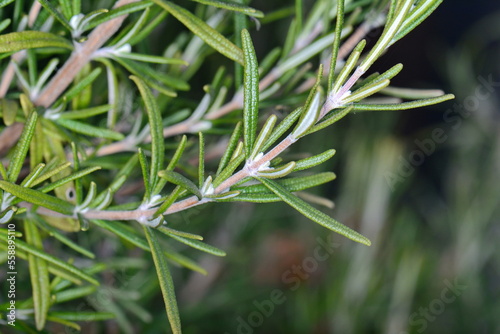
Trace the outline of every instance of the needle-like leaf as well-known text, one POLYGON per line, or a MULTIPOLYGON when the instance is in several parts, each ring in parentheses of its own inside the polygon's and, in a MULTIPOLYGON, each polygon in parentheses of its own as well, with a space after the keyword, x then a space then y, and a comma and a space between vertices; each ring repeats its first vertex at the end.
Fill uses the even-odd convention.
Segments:
MULTIPOLYGON (((48 266, 45 260, 37 257, 33 254, 29 254, 28 257, 30 276, 32 287, 36 328, 40 331, 44 328, 51 300, 50 294, 48 266)), ((39 249, 43 252, 42 239, 36 225, 31 220, 26 220, 24 225, 27 243, 32 247, 39 249)))
POLYGON ((138 87, 142 97, 148 117, 149 125, 150 125, 152 150, 151 154, 150 179, 150 187, 154 188, 158 181, 158 173, 163 167, 164 144, 163 139, 163 134, 162 117, 155 99, 152 94, 151 90, 146 85, 143 80, 135 76, 131 76, 131 79, 135 82, 138 87))
MULTIPOLYGON (((94 167, 90 167, 80 170, 77 171, 67 176, 47 185, 38 189, 40 191, 44 193, 46 193, 63 185, 80 178, 93 172, 101 169, 101 167, 96 166, 94 167)), ((34 183, 35 184, 39 183, 37 178, 34 183)), ((64 166, 66 165, 65 163, 64 166)))
POLYGON ((276 182, 275 181, 263 178, 259 178, 260 183, 261 182, 284 201, 308 218, 319 224, 352 240, 369 246, 371 243, 368 239, 357 232, 342 224, 320 211, 310 205, 292 194, 276 182))
POLYGON ((417 108, 436 104, 444 102, 455 98, 454 94, 446 94, 441 96, 433 98, 419 100, 395 104, 354 104, 353 106, 354 110, 365 111, 388 111, 405 110, 417 108))
POLYGON ((27 188, 8 182, 0 180, 0 188, 25 201, 36 205, 41 206, 59 213, 70 216, 73 215, 74 210, 74 206, 70 203, 56 197, 48 195, 40 191, 27 188))
POLYGON ((181 323, 177 304, 173 282, 161 245, 158 240, 156 233, 160 233, 149 227, 143 226, 151 251, 161 289, 162 292, 167 314, 172 330, 174 334, 181 334, 181 323))
POLYGON ((77 280, 79 278, 87 281, 97 286, 99 285, 99 282, 91 276, 82 270, 57 258, 42 251, 28 244, 21 240, 17 239, 16 242, 16 247, 20 250, 25 252, 29 254, 32 254, 41 259, 44 259, 48 264, 52 264, 57 270, 63 270, 67 279, 68 274, 72 274, 72 276, 76 276, 77 280))
POLYGON ((249 32, 245 29, 241 32, 244 57, 244 96, 243 119, 244 141, 245 155, 248 160, 250 156, 254 145, 257 129, 259 102, 259 78, 257 58, 249 32))
POLYGON ((16 0, 1 0, 0 3, 0 8, 1 8, 8 5, 9 4, 15 1, 16 0))
POLYGON ((120 16, 133 13, 150 7, 153 3, 146 1, 138 1, 131 3, 112 9, 105 13, 95 17, 95 18, 91 19, 89 23, 85 26, 85 30, 88 30, 97 26, 105 22, 120 16))
POLYGON ((332 54, 330 62, 330 69, 329 73, 327 91, 328 95, 333 86, 336 66, 337 65, 337 61, 340 44, 340 41, 344 24, 344 18, 345 0, 338 0, 337 3, 337 11, 336 24, 334 34, 335 36, 332 48, 332 54))
POLYGON ((220 174, 222 171, 228 164, 229 163, 233 153, 237 146, 242 132, 242 123, 238 122, 231 136, 227 145, 227 147, 220 161, 217 171, 216 175, 220 174))
POLYGON ((73 50, 73 45, 69 41, 64 38, 51 33, 38 31, 22 31, 20 32, 16 32, 0 35, 0 53, 3 53, 19 51, 25 49, 53 47, 63 48, 73 50))
POLYGON ((209 45, 225 56, 243 65, 244 61, 242 50, 235 45, 214 29, 187 10, 174 4, 173 2, 162 0, 151 0, 155 3, 170 13, 180 21, 196 35, 199 37, 209 45))
POLYGON ((115 140, 122 140, 124 137, 124 135, 118 132, 104 128, 97 127, 83 122, 77 121, 70 119, 64 119, 60 118, 55 121, 57 124, 74 132, 98 138, 103 138, 115 140))
POLYGON ((239 4, 234 2, 215 0, 191 0, 193 1, 207 5, 209 5, 220 8, 241 13, 258 18, 264 17, 264 14, 260 11, 250 7, 239 4))
POLYGON ((7 171, 8 180, 11 182, 16 182, 20 172, 23 165, 28 151, 30 146, 30 143, 36 129, 36 124, 38 115, 36 111, 32 111, 30 115, 26 122, 21 136, 9 164, 7 171))
POLYGON ((64 27, 70 31, 72 31, 72 27, 71 26, 67 20, 57 9, 49 0, 38 0, 39 3, 57 19, 64 27))
POLYGON ((162 178, 163 178, 169 182, 180 186, 197 196, 200 200, 202 197, 202 195, 198 187, 191 181, 182 175, 178 173, 173 171, 163 170, 164 171, 160 171, 158 175, 162 178))
POLYGON ((121 222, 111 222, 100 220, 90 220, 90 222, 102 228, 107 230, 121 238, 140 248, 144 250, 149 251, 150 249, 146 240, 140 235, 123 223, 121 222))
POLYGON ((198 171, 198 176, 199 186, 200 190, 203 185, 204 181, 204 177, 205 165, 204 166, 205 158, 205 143, 204 136, 202 132, 198 133, 199 138, 199 142, 198 171))
POLYGON ((202 242, 191 238, 187 238, 171 233, 170 233, 165 230, 162 231, 167 234, 172 238, 189 246, 216 256, 226 256, 225 252, 213 246, 209 245, 206 244, 202 242))

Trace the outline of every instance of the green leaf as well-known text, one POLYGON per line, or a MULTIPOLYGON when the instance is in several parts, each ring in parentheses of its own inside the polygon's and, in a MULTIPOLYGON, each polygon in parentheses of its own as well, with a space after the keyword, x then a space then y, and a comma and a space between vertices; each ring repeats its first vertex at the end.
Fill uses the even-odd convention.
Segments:
POLYGON ((335 155, 336 151, 334 149, 330 149, 320 154, 304 159, 297 161, 295 167, 293 171, 298 171, 308 169, 321 164, 328 160, 335 155))
POLYGON ((71 166, 71 162, 65 162, 59 165, 55 166, 56 160, 52 160, 51 163, 47 164, 42 172, 42 174, 33 181, 30 183, 30 187, 33 187, 41 183, 59 173, 63 170, 71 166))
POLYGON ((38 0, 39 3, 57 19, 64 27, 70 31, 72 31, 73 30, 66 18, 63 16, 49 0, 38 0))
POLYGON ((363 50, 366 45, 366 40, 361 40, 357 45, 346 61, 340 72, 337 77, 331 89, 333 93, 337 93, 342 87, 357 64, 363 50))
POLYGON ((274 194, 270 193, 251 193, 249 194, 241 194, 238 196, 223 200, 220 201, 223 202, 240 202, 261 203, 267 203, 280 202, 281 198, 274 194))
POLYGON ((307 135, 318 131, 326 127, 327 127, 343 118, 345 116, 354 109, 354 105, 351 104, 351 105, 345 108, 340 109, 336 109, 328 114, 322 120, 322 122, 315 125, 308 130, 305 135, 307 135))
POLYGON ((86 25, 85 30, 88 30, 114 18, 125 15, 145 9, 154 4, 148 1, 136 1, 138 2, 131 3, 114 8, 110 10, 106 13, 100 15, 94 18, 86 25))
POLYGON ((277 119, 277 115, 271 115, 266 121, 261 130, 255 141, 255 142, 254 146, 250 155, 250 159, 254 159, 256 155, 262 152, 262 148, 267 140, 270 136, 271 135, 277 119))
POLYGON ((181 254, 169 251, 164 253, 167 258, 168 259, 172 262, 180 265, 194 271, 198 272, 203 275, 207 276, 207 271, 195 262, 189 258, 181 254))
POLYGON ((56 104, 60 103, 63 101, 70 101, 75 97, 78 95, 85 89, 95 80, 96 80, 102 71, 102 69, 100 68, 96 68, 93 70, 80 81, 73 85, 63 96, 56 104))
POLYGON ((60 118, 56 120, 55 119, 55 123, 72 131, 85 135, 98 138, 102 138, 116 140, 120 140, 124 139, 124 135, 118 132, 105 128, 101 128, 90 125, 86 123, 81 122, 70 119, 64 119, 60 118))
POLYGON ((0 162, 0 176, 5 180, 7 180, 8 179, 7 172, 4 166, 3 167, 3 163, 0 162))
POLYGON ((143 226, 151 251, 162 293, 166 309, 166 311, 171 327, 174 334, 179 334, 182 332, 181 327, 181 323, 178 309, 172 277, 169 270, 164 253, 156 235, 157 231, 147 226, 143 226))
POLYGON ((413 4, 413 1, 402 1, 398 2, 398 6, 394 14, 394 17, 387 23, 381 36, 375 45, 361 63, 358 68, 363 73, 367 71, 370 67, 380 56, 386 49, 389 44, 397 33, 402 25, 407 14, 413 4))
POLYGON ((355 88, 359 89, 367 86, 372 84, 376 82, 379 82, 385 79, 389 79, 389 80, 396 76, 403 68, 403 64, 396 64, 388 70, 381 74, 375 73, 371 75, 364 80, 362 82, 360 86, 355 88))
POLYGON ((15 1, 16 0, 0 0, 0 8, 4 7, 11 3, 15 1))
POLYGON ((164 64, 182 65, 187 66, 188 64, 187 62, 181 59, 175 58, 168 58, 159 56, 140 54, 135 53, 121 52, 116 56, 120 57, 138 61, 151 63, 164 64))
POLYGON ((33 182, 42 172, 46 165, 42 163, 41 163, 32 169, 32 170, 23 180, 20 185, 24 187, 30 187, 30 186, 33 182))
POLYGON ((198 172, 199 186, 200 190, 203 185, 204 181, 204 176, 205 164, 204 166, 205 158, 205 143, 204 136, 202 132, 198 132, 199 140, 199 153, 198 160, 199 158, 198 165, 198 172))
POLYGON ((37 222, 41 228, 48 232, 49 234, 70 248, 83 255, 92 259, 94 260, 95 256, 94 254, 73 241, 60 232, 55 228, 49 225, 41 219, 38 219, 37 222))
POLYGON ((185 25, 189 29, 209 45, 225 56, 243 65, 244 59, 242 50, 235 45, 218 32, 203 21, 185 9, 165 0, 151 0, 155 3, 170 13, 185 25))
POLYGON ((200 200, 202 197, 202 195, 198 187, 191 181, 182 175, 176 172, 167 170, 162 170, 164 171, 160 171, 158 175, 162 178, 176 185, 180 186, 185 189, 197 196, 200 200))
POLYGON ((320 211, 316 209, 301 199, 293 195, 283 187, 276 182, 263 178, 258 178, 258 180, 264 184, 270 190, 295 209, 308 218, 321 225, 352 240, 369 246, 371 243, 368 239, 357 232, 342 224, 320 211))
MULTIPOLYGON (((76 15, 81 12, 79 11, 78 11, 74 14, 73 13, 73 9, 70 1, 68 0, 58 0, 59 5, 62 13, 64 15, 65 19, 69 19, 74 15, 76 15)), ((74 2, 79 2, 77 1, 71 1, 74 2)))
POLYGON ((310 92, 303 109, 304 110, 298 123, 292 132, 292 136, 297 139, 303 136, 318 120, 320 115, 322 95, 319 89, 319 85, 321 80, 324 67, 320 66, 316 82, 310 92))
POLYGON ((213 186, 216 187, 222 183, 224 181, 231 176, 238 166, 245 160, 245 155, 241 154, 231 160, 228 164, 215 179, 213 182, 213 186))
POLYGON ((313 43, 308 45, 301 50, 296 53, 288 58, 280 64, 279 64, 277 68, 277 72, 282 74, 292 69, 297 67, 301 64, 305 62, 333 44, 335 36, 331 33, 319 39, 313 43))
MULTIPOLYGON (((24 251, 46 261, 47 263, 55 266, 55 269, 59 270, 62 269, 67 274, 64 276, 69 276, 67 273, 72 274, 77 277, 87 281, 94 285, 99 286, 99 282, 89 275, 80 269, 59 259, 23 242, 22 240, 16 239, 16 247, 20 250, 24 251)), ((74 281, 74 279, 71 280, 74 281)))
POLYGON ((165 230, 163 230, 164 233, 169 235, 172 238, 189 246, 204 252, 217 256, 226 256, 225 252, 213 246, 204 243, 200 241, 188 238, 186 238, 170 233, 165 230))
POLYGON ((180 236, 186 238, 197 240, 203 240, 203 237, 199 235, 194 234, 182 231, 179 231, 162 225, 157 228, 160 232, 163 232, 167 234, 168 235, 175 235, 180 236))
POLYGON ((81 327, 75 322, 70 321, 59 318, 52 316, 48 315, 47 320, 53 322, 58 323, 68 328, 68 329, 71 328, 77 331, 81 331, 81 327))
POLYGON ((417 5, 412 9, 407 17, 403 23, 401 27, 391 43, 391 44, 404 37, 426 19, 442 2, 442 0, 425 0, 423 1, 419 1, 417 5))
POLYGON ((148 244, 144 238, 138 234, 133 230, 123 223, 121 222, 112 222, 100 220, 91 220, 89 221, 98 226, 111 232, 119 237, 144 250, 150 251, 148 244))
POLYGON ((91 322, 107 320, 115 318, 115 314, 110 312, 86 312, 82 311, 74 312, 64 312, 60 311, 58 312, 50 312, 48 316, 52 317, 72 321, 78 321, 91 322))
POLYGON ((145 155, 142 149, 140 148, 139 147, 138 152, 139 160, 142 174, 145 191, 144 198, 148 202, 152 194, 151 191, 150 175, 148 169, 148 163, 145 155))
POLYGON ((441 103, 455 98, 454 94, 446 94, 441 96, 433 98, 419 100, 415 101, 407 102, 396 104, 354 104, 353 106, 354 110, 365 111, 388 111, 405 110, 428 106, 441 103))
POLYGON ((91 181, 90 184, 89 191, 88 189, 87 195, 84 201, 80 203, 79 202, 77 207, 79 212, 81 212, 81 210, 87 209, 91 203, 92 203, 95 198, 96 194, 96 187, 97 187, 95 182, 91 181))
MULTIPOLYGON (((300 191, 314 187, 331 181, 335 179, 336 175, 331 172, 326 172, 307 176, 283 179, 276 181, 276 182, 290 192, 300 191)), ((254 184, 254 185, 238 187, 234 188, 234 190, 240 191, 241 195, 258 194, 274 194, 265 185, 261 184, 254 184)))
POLYGON ((5 224, 9 222, 14 216, 17 211, 18 211, 17 207, 13 206, 9 206, 1 212, 0 213, 0 224, 5 224))
POLYGON ((153 214, 152 218, 155 219, 166 212, 166 211, 184 191, 182 187, 178 186, 174 188, 174 189, 167 197, 163 203, 158 207, 157 211, 153 214))
POLYGON ((262 149, 262 151, 264 151, 268 148, 280 138, 296 121, 301 115, 303 109, 301 108, 297 108, 283 119, 280 123, 274 130, 264 145, 262 149))
POLYGON ((270 169, 257 172, 257 175, 260 177, 270 179, 280 178, 285 176, 292 172, 295 166, 295 162, 293 161, 292 161, 280 167, 270 169))
POLYGON ((438 97, 444 95, 444 91, 437 89, 421 89, 403 88, 391 86, 385 88, 380 92, 387 95, 404 99, 422 99, 438 97))
POLYGON ((13 52, 25 49, 52 47, 66 48, 72 50, 73 48, 72 44, 64 38, 50 33, 38 31, 23 31, 19 32, 16 32, 0 35, 0 53, 13 52))
POLYGON ((222 171, 228 164, 237 145, 242 133, 242 123, 238 122, 231 136, 227 145, 227 147, 221 159, 217 170, 216 175, 219 175, 222 171))
POLYGON ((340 41, 344 24, 344 16, 345 0, 338 0, 337 3, 337 11, 336 24, 334 34, 335 35, 332 48, 332 54, 330 62, 330 68, 328 80, 327 93, 329 94, 333 86, 336 66, 340 44, 340 41))
POLYGON ((114 107, 111 105, 102 105, 100 106, 83 109, 72 111, 64 112, 59 115, 59 118, 64 119, 78 119, 87 118, 104 113, 108 111, 114 107))
POLYGON ((71 16, 76 15, 80 13, 81 13, 81 0, 74 0, 70 1, 67 1, 72 8, 71 10, 72 14, 71 16))
MULTIPOLYGON (((131 38, 127 41, 130 45, 134 45, 144 40, 157 26, 163 22, 165 18, 169 13, 165 11, 161 11, 161 12, 157 14, 154 18, 148 18, 147 24, 143 27, 137 29, 135 34, 131 29, 127 34, 130 33, 131 38)), ((148 11, 148 9, 145 10, 148 11)))
POLYGON ((78 287, 57 292, 54 295, 54 303, 61 303, 81 298, 92 294, 96 292, 97 290, 98 289, 94 286, 88 285, 86 286, 78 287))
MULTIPOLYGON (((301 177, 296 177, 277 180, 276 182, 290 192, 297 192, 321 185, 336 179, 336 174, 329 172, 322 173, 301 177)), ((234 201, 262 202, 263 203, 281 201, 281 198, 277 196, 262 184, 257 184, 248 186, 232 188, 241 193, 238 197, 234 198, 234 201)), ((224 202, 229 202, 233 201, 233 198, 229 198, 224 202)))
MULTIPOLYGON (((178 145, 173 157, 167 166, 166 170, 168 171, 172 171, 174 170, 183 154, 186 147, 187 140, 187 136, 183 135, 179 144, 178 145)), ((167 181, 166 179, 160 179, 157 186, 154 190, 153 192, 156 194, 160 192, 163 188, 165 185, 167 181)))
MULTIPOLYGON (((44 193, 46 193, 63 185, 75 180, 82 178, 82 177, 101 169, 101 167, 97 166, 93 166, 95 167, 89 167, 75 172, 54 182, 42 187, 38 190, 44 193)), ((37 178, 33 184, 34 185, 39 183, 37 178)), ((67 164, 63 164, 64 167, 67 164)))
POLYGON ((378 81, 358 89, 348 96, 342 99, 341 102, 342 104, 347 105, 351 103, 359 101, 376 93, 388 86, 391 80, 385 79, 384 80, 378 81))
POLYGON ((127 179, 135 169, 135 167, 138 161, 138 155, 133 155, 118 172, 113 180, 110 184, 108 188, 102 191, 96 198, 92 206, 99 206, 105 199, 108 195, 108 191, 112 195, 124 184, 127 179))
POLYGON ((141 79, 134 76, 129 77, 135 82, 138 87, 144 102, 145 107, 148 117, 150 127, 152 150, 151 156, 150 177, 150 183, 151 189, 155 187, 158 181, 158 172, 163 168, 164 145, 162 119, 161 113, 151 91, 141 79))
POLYGON ((141 78, 147 85, 156 90, 167 96, 173 97, 177 96, 177 93, 163 86, 162 84, 170 86, 176 89, 183 90, 188 90, 189 86, 186 82, 163 73, 155 72, 148 66, 144 66, 144 65, 128 59, 117 57, 113 57, 113 59, 124 67, 129 71, 136 76, 141 78))
POLYGON ((17 113, 18 113, 19 107, 18 103, 15 101, 4 98, 2 98, 0 102, 0 112, 2 113, 3 119, 5 125, 8 126, 12 125, 15 121, 17 113))
MULTIPOLYGON (((116 39, 111 41, 110 44, 117 48, 125 44, 132 38, 138 34, 144 26, 145 22, 146 23, 150 13, 151 12, 149 8, 146 8, 139 18, 131 27, 130 29, 123 29, 121 33, 116 37, 116 39)), ((162 12, 165 13, 167 12, 162 12)))
POLYGON ((22 187, 18 185, 1 180, 0 181, 0 188, 25 201, 29 203, 47 208, 53 211, 58 212, 65 215, 72 216, 74 211, 74 206, 70 203, 66 202, 59 198, 48 195, 40 191, 22 187))
POLYGON ((259 78, 257 58, 255 52, 249 32, 245 29, 241 32, 244 57, 244 98, 243 119, 244 141, 245 155, 248 160, 250 156, 254 145, 256 134, 258 118, 259 100, 259 78))
MULTIPOLYGON (((32 287, 33 300, 35 317, 36 328, 40 331, 44 328, 51 300, 50 291, 50 286, 48 268, 46 261, 31 254, 29 254, 28 259, 30 276, 32 287)), ((42 239, 36 226, 32 221, 28 220, 24 223, 27 243, 33 247, 39 249, 43 252, 42 239)))
MULTIPOLYGON (((57 59, 52 59, 38 76, 37 76, 35 72, 33 75, 38 77, 37 79, 33 78, 32 83, 33 81, 32 87, 34 84, 34 87, 32 91, 32 95, 35 91, 38 95, 39 90, 40 92, 52 73, 56 70, 59 60, 57 59), (36 80, 36 85, 35 83, 36 80)), ((35 65, 36 63, 36 59, 34 59, 35 65)), ((33 54, 35 53, 31 52, 29 53, 33 54)))
POLYGON ((7 172, 8 180, 13 183, 16 182, 22 167, 25 161, 27 153, 29 149, 31 140, 33 136, 36 129, 36 124, 38 116, 37 112, 33 111, 30 115, 26 122, 21 136, 17 144, 13 155, 10 161, 9 166, 7 172))
POLYGON ((228 1, 210 0, 191 0, 193 1, 207 5, 209 5, 220 8, 241 13, 258 18, 264 17, 263 12, 250 7, 246 6, 233 2, 228 1))

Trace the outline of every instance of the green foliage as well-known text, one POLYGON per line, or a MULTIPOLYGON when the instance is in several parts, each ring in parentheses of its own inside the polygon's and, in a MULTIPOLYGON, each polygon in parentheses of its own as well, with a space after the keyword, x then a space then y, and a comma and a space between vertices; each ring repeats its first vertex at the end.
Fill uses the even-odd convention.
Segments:
MULTIPOLYGON (((33 310, 19 326, 43 331, 57 323, 80 330, 76 321, 98 321, 115 317, 123 332, 132 332, 125 310, 145 320, 152 316, 133 299, 94 306, 95 312, 67 311, 60 303, 87 298, 104 288, 95 275, 102 271, 111 272, 119 265, 140 272, 144 281, 158 280, 172 332, 181 334, 181 322, 174 287, 176 275, 167 262, 206 274, 206 270, 182 253, 186 247, 217 256, 225 256, 226 252, 205 243, 192 225, 166 227, 181 214, 211 202, 242 202, 263 203, 283 201, 311 220, 358 243, 370 245, 368 238, 340 223, 305 201, 316 203, 326 200, 312 196, 300 198, 297 193, 334 180, 336 174, 304 172, 333 158, 333 148, 318 154, 314 147, 298 160, 286 150, 303 138, 337 122, 354 110, 404 110, 436 104, 454 98, 449 94, 390 87, 390 80, 402 70, 400 63, 385 72, 363 77, 385 50, 420 24, 442 1, 431 0, 417 1, 376 1, 336 2, 317 1, 305 16, 302 1, 296 1, 294 8, 267 14, 242 2, 197 0, 180 5, 165 0, 141 1, 117 1, 114 8, 95 8, 101 2, 55 1, 32 1, 29 13, 22 2, 0 1, 0 56, 3 73, 0 89, 0 111, 5 128, 17 131, 0 166, 0 223, 13 222, 17 257, 27 261, 33 297, 18 303, 20 311, 33 310), (283 48, 270 51, 259 63, 252 32, 260 17, 263 24, 292 15, 296 11, 283 48), (122 252, 137 248, 149 257, 138 264, 103 263, 98 251, 109 236, 122 252), (375 15, 388 17, 381 37, 365 55, 366 40, 359 40, 352 27, 375 15), (369 101, 374 94, 399 97, 396 104, 382 104, 369 101), (212 79, 203 76, 213 63, 221 66, 212 79), (278 104, 290 112, 283 117, 271 113, 278 104), (313 68, 318 55, 331 63, 313 68), (343 39, 348 39, 352 49, 341 49, 343 39), (90 242, 82 241, 81 235, 93 236, 90 242), (179 30, 175 35, 158 29, 179 30), (58 253, 50 256, 47 244, 58 253), (234 74, 224 67, 230 61, 234 74), (84 281, 100 287, 82 285, 84 281)), ((6 255, 12 227, 0 229, 0 247, 6 255)), ((148 296, 155 285, 134 291, 148 296)), ((208 228, 217 222, 205 221, 208 228)))

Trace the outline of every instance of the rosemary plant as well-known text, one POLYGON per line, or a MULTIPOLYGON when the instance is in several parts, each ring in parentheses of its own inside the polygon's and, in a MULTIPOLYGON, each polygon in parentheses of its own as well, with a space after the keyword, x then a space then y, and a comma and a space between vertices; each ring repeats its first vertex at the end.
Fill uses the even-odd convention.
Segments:
POLYGON ((172 331, 180 334, 181 325, 169 263, 175 263, 203 273, 205 269, 168 246, 176 241, 216 256, 224 256, 225 252, 202 242, 203 237, 190 231, 173 229, 168 224, 170 216, 204 204, 237 201, 264 203, 283 201, 314 222, 362 244, 370 245, 369 239, 314 207, 295 193, 334 180, 334 173, 301 173, 332 158, 336 151, 310 152, 307 158, 291 161, 284 152, 298 141, 333 124, 354 111, 404 110, 436 104, 454 97, 440 92, 391 88, 390 81, 404 68, 398 63, 381 74, 369 70, 387 49, 418 26, 440 4, 441 0, 316 0, 305 17, 302 1, 297 0, 293 6, 267 15, 243 2, 202 0, 173 2, 164 0, 120 0, 103 9, 103 1, 22 1, 0 0, 1 114, 4 126, 1 134, 0 195, 0 247, 7 272, 16 272, 17 258, 28 262, 32 296, 1 304, 4 324, 41 330, 56 322, 79 330, 78 320, 106 320, 116 315, 111 309, 92 312, 64 311, 59 304, 96 293, 100 282, 95 276, 107 268, 90 249, 83 247, 75 236, 89 229, 112 233, 128 245, 151 253, 172 331), (258 28, 283 17, 293 17, 284 46, 271 50, 262 60, 257 58, 251 34, 258 28), (208 63, 226 57, 236 65, 220 67, 199 95, 194 78, 208 63), (50 253, 48 249, 56 240, 71 250, 71 256, 50 253), (277 102, 293 110, 281 118, 270 112, 277 102), (384 27, 375 43, 364 38, 379 27, 384 27), (319 58, 319 68, 310 70, 319 58), (83 257, 92 259, 90 267, 83 257), (178 29, 179 21, 186 29, 178 29))

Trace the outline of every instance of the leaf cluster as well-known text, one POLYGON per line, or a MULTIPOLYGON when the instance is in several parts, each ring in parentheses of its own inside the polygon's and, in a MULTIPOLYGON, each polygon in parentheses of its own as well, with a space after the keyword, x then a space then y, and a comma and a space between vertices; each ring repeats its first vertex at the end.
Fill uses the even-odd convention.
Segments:
MULTIPOLYGON (((439 0, 403 1, 335 1, 317 0, 305 17, 301 0, 288 15, 293 17, 284 46, 273 50, 259 62, 251 33, 261 18, 264 24, 280 17, 279 13, 268 14, 241 3, 226 1, 195 1, 196 11, 167 0, 140 1, 120 0, 111 8, 95 8, 85 13, 81 11, 98 2, 63 1, 32 1, 28 13, 26 1, 0 1, 0 55, 4 72, 0 89, 0 113, 6 128, 20 122, 24 128, 0 166, 0 223, 15 225, 17 256, 28 262, 33 297, 19 304, 21 310, 33 309, 33 321, 37 330, 45 329, 48 320, 78 329, 78 322, 89 318, 103 320, 114 316, 108 312, 63 312, 58 304, 97 293, 100 283, 94 275, 108 269, 109 265, 95 261, 93 266, 82 267, 73 260, 83 256, 97 261, 95 252, 80 245, 73 236, 90 229, 113 235, 126 244, 150 254, 173 333, 181 333, 181 325, 170 264, 174 263, 202 273, 204 269, 176 249, 179 243, 216 256, 224 256, 225 252, 203 242, 203 236, 166 226, 171 215, 211 202, 284 202, 314 222, 362 244, 370 245, 369 239, 332 218, 295 194, 335 179, 334 173, 315 173, 308 170, 334 157, 335 151, 309 152, 307 158, 292 160, 287 157, 287 149, 300 139, 329 126, 355 110, 404 110, 439 103, 454 97, 438 91, 421 92, 390 87, 390 80, 403 69, 400 63, 382 73, 366 74, 372 65, 388 48, 415 28, 440 4, 439 0), (234 71, 221 67, 203 89, 203 98, 195 99, 196 93, 188 94, 196 74, 215 52, 234 62, 234 71), (355 29, 360 25, 376 27, 382 16, 385 23, 382 35, 368 52, 364 52, 366 41, 357 39, 355 29), (151 53, 156 47, 153 35, 164 21, 172 25, 180 23, 186 29, 161 44, 162 51, 156 55, 151 53), (60 258, 47 253, 44 238, 55 239, 74 253, 70 259, 60 258), (293 110, 281 119, 269 110, 279 104, 293 110), (123 198, 124 188, 137 185, 140 190, 123 198), (318 57, 323 64, 316 70, 310 67, 318 57), (386 103, 373 103, 374 94, 386 103), (409 96, 419 96, 415 101, 403 101, 409 96)), ((9 232, 0 228, 0 249, 8 250, 9 232)), ((118 307, 114 312, 126 332, 128 323, 118 307)))

